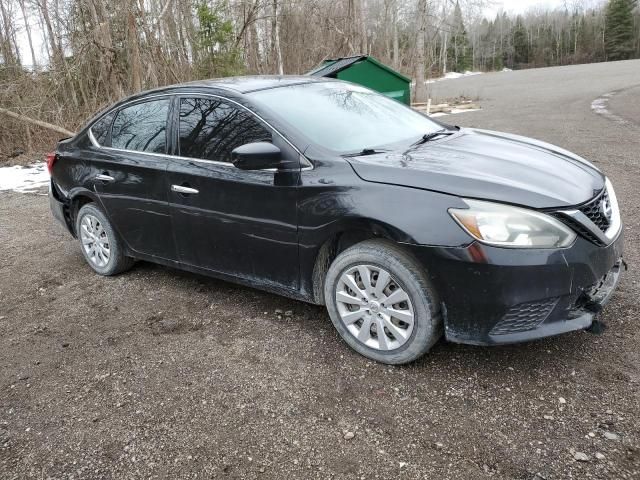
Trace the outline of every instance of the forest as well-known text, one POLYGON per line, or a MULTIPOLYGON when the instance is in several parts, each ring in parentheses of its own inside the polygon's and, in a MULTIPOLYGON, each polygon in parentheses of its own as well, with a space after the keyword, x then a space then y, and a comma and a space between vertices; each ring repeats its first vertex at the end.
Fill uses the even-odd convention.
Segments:
POLYGON ((494 71, 640 58, 640 10, 636 0, 566 0, 563 6, 552 10, 534 7, 520 16, 498 11, 494 17, 485 15, 492 2, 486 0, 110 0, 0 0, 0 159, 47 150, 66 130, 75 131, 89 116, 117 100, 136 91, 198 79, 247 74, 304 74, 325 59, 367 53, 416 80, 412 98, 422 102, 428 95, 426 80, 454 71, 494 71), (57 132, 25 118, 59 126, 57 132))

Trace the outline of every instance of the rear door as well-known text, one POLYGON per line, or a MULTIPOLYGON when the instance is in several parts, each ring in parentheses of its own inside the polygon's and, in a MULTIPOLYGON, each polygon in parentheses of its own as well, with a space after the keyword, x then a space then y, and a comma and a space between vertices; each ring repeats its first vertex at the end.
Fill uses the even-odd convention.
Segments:
POLYGON ((247 110, 232 102, 213 96, 189 96, 176 99, 177 158, 171 160, 168 169, 168 180, 171 187, 170 204, 179 257, 184 263, 261 283, 265 282, 293 289, 298 289, 298 257, 296 199, 300 171, 242 171, 231 164, 231 150, 249 142, 272 141, 282 150, 284 156, 299 165, 297 152, 267 125, 247 110))
MULTIPOLYGON (((168 162, 167 153, 169 135, 167 129, 171 100, 169 96, 129 103, 111 115, 111 129, 105 129, 98 120, 91 130, 95 144, 100 145, 92 159, 95 189, 108 215, 118 232, 130 249, 140 254, 171 260, 177 259, 168 203, 168 192, 165 174, 168 162)), ((108 117, 103 117, 104 122, 109 121, 108 117)))

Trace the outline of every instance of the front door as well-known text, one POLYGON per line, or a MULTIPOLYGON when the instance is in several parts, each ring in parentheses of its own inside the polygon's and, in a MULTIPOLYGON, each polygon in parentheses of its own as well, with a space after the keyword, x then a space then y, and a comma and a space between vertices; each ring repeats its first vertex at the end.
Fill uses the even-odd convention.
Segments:
POLYGON ((167 97, 126 106, 116 113, 110 131, 105 135, 95 132, 96 141, 102 143, 102 147, 96 147, 91 163, 95 169, 93 177, 95 188, 108 216, 118 232, 130 249, 137 253, 176 261, 176 250, 172 230, 165 173, 168 162, 166 154, 168 115, 171 99, 167 97))
POLYGON ((179 98, 177 106, 177 157, 170 160, 167 175, 171 191, 169 199, 179 257, 183 263, 242 278, 247 281, 259 283, 270 282, 274 288, 298 289, 297 195, 300 171, 242 171, 231 164, 231 151, 240 145, 258 141, 273 141, 283 152, 284 158, 297 160, 297 152, 254 115, 242 107, 213 96, 179 98))

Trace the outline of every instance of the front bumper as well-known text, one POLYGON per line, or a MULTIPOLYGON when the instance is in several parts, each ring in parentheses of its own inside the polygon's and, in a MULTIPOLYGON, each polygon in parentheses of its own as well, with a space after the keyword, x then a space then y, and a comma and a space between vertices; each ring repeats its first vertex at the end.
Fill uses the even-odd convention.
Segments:
POLYGON ((621 232, 614 242, 605 247, 600 247, 578 236, 572 247, 565 249, 534 249, 528 250, 493 247, 477 243, 462 248, 411 247, 417 258, 423 263, 440 297, 445 316, 445 337, 452 342, 482 345, 496 345, 522 342, 588 328, 592 325, 597 313, 610 299, 619 281, 623 254, 623 237, 621 232))

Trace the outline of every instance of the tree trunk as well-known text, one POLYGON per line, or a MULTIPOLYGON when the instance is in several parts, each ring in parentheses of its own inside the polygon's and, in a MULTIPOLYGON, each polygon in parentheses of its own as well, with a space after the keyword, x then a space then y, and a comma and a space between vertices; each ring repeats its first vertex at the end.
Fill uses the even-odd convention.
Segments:
POLYGON ((41 14, 36 16, 37 27, 36 31, 40 31, 42 36, 43 44, 46 54, 46 58, 51 59, 53 54, 50 50, 50 46, 47 40, 47 35, 45 31, 46 30, 43 19, 41 14))
POLYGON ((46 122, 34 119, 14 112, 1 107, 0 108, 0 112, 15 119, 28 123, 60 133, 64 135, 71 136, 76 134, 62 127, 46 122))
POLYGON ((134 92, 138 92, 142 90, 142 70, 139 47, 139 41, 135 19, 132 12, 129 12, 128 19, 128 35, 130 55, 131 88, 134 92))
POLYGON ((29 25, 28 18, 26 11, 25 4, 24 0, 20 0, 20 5, 25 25, 26 32, 29 46, 32 60, 32 67, 34 71, 37 70, 38 65, 37 62, 34 49, 31 31, 31 29, 29 25))
POLYGON ((25 130, 27 147, 26 148, 26 153, 29 154, 33 152, 33 144, 32 139, 31 130, 29 125, 26 125, 25 130))
POLYGON ((448 32, 444 31, 443 52, 443 61, 442 68, 443 76, 446 75, 447 71, 447 64, 448 54, 447 50, 448 46, 447 44, 448 36, 448 32))
POLYGON ((425 54, 426 30, 427 18, 427 0, 418 0, 418 10, 417 15, 418 25, 418 29, 416 41, 416 74, 414 98, 413 102, 427 102, 427 94, 425 72, 426 57, 425 54))
POLYGON ((383 17, 384 33, 384 44, 384 61, 388 63, 392 63, 391 42, 391 38, 392 22, 390 18, 390 0, 384 0, 384 13, 383 17))
POLYGON ((360 53, 364 54, 368 54, 368 43, 366 23, 366 5, 365 0, 358 0, 358 18, 359 26, 360 48, 360 53))
POLYGON ((282 54, 280 44, 279 32, 278 9, 278 0, 273 0, 272 5, 272 11, 273 15, 272 20, 272 57, 275 61, 276 70, 279 75, 283 75, 284 73, 282 59, 282 54))
POLYGON ((393 10, 392 18, 393 26, 392 24, 393 38, 392 42, 393 46, 393 65, 394 69, 398 70, 400 66, 399 53, 399 46, 398 21, 398 7, 397 0, 393 0, 392 8, 393 10))
POLYGON ((103 60, 101 64, 104 74, 104 79, 108 79, 107 91, 111 100, 117 99, 121 98, 124 94, 122 87, 118 79, 117 73, 115 69, 115 52, 113 46, 113 42, 105 8, 100 0, 89 0, 89 5, 94 26, 96 43, 100 46, 103 60))
POLYGON ((55 36, 50 16, 48 7, 47 0, 41 0, 39 4, 43 21, 45 25, 49 42, 51 55, 50 59, 52 63, 59 62, 62 52, 59 51, 56 42, 56 36, 55 36))
POLYGON ((248 19, 250 23, 247 30, 248 40, 247 38, 248 52, 247 51, 248 58, 248 66, 251 73, 263 73, 264 71, 261 64, 259 44, 259 40, 256 25, 255 15, 252 11, 253 16, 248 19))
POLYGON ((344 30, 345 34, 346 44, 348 45, 348 49, 347 54, 352 56, 355 52, 354 45, 357 45, 356 41, 358 36, 357 33, 358 28, 357 25, 358 24, 357 17, 358 17, 357 10, 357 6, 356 2, 359 0, 348 0, 347 9, 347 17, 346 19, 347 23, 344 30))
MULTIPOLYGON (((0 0, 0 13, 2 17, 4 33, 0 32, 0 50, 2 53, 6 65, 15 65, 18 63, 16 54, 14 50, 14 45, 12 45, 13 31, 4 3, 4 0, 0 0)), ((11 72, 12 74, 17 72, 11 72)))

